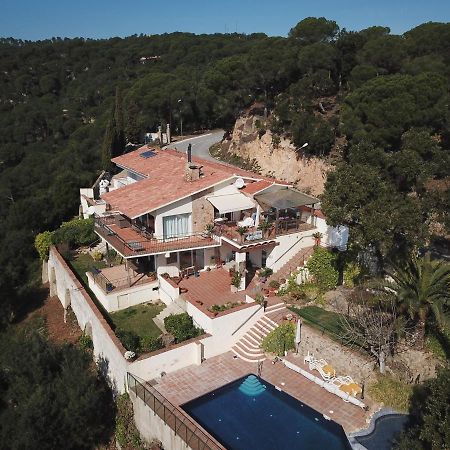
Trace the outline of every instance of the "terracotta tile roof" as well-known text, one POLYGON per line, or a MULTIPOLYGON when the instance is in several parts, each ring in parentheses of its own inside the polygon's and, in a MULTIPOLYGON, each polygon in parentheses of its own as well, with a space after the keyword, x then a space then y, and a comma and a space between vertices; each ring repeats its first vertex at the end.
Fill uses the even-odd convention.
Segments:
POLYGON ((102 199, 111 205, 112 209, 117 210, 129 217, 134 218, 162 207, 175 201, 211 187, 235 176, 263 180, 267 183, 271 184, 278 181, 228 165, 208 161, 193 157, 193 162, 202 166, 203 177, 195 181, 188 181, 184 180, 186 158, 185 154, 171 149, 161 150, 152 148, 153 156, 145 158, 140 155, 145 151, 149 151, 148 147, 143 147, 137 150, 115 158, 111 160, 120 167, 129 169, 147 178, 102 195, 102 199))
POLYGON ((241 191, 247 194, 251 194, 251 195, 259 192, 272 185, 274 183, 273 182, 265 180, 261 180, 251 183, 247 184, 244 188, 241 189, 241 191))

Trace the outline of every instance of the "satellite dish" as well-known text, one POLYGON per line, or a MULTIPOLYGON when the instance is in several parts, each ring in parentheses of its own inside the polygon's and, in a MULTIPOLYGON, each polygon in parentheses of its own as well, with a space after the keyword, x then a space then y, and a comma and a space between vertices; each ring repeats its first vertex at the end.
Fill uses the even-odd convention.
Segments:
POLYGON ((234 184, 236 188, 240 189, 244 187, 245 185, 245 183, 243 179, 242 178, 238 178, 238 180, 237 178, 234 184))

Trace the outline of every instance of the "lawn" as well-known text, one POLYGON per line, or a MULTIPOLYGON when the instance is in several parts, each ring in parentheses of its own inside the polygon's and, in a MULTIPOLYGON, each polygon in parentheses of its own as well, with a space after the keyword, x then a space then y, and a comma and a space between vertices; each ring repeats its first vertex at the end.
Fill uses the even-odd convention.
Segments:
POLYGON ((331 335, 331 337, 337 337, 342 335, 342 325, 340 315, 336 313, 328 311, 316 306, 307 306, 303 308, 290 307, 291 310, 303 318, 308 323, 312 326, 331 335))
POLYGON ((78 278, 83 280, 87 287, 88 281, 86 276, 86 272, 90 270, 93 267, 100 269, 107 267, 104 261, 96 261, 88 254, 83 253, 75 256, 68 261, 69 264, 75 273, 77 274, 78 278))
POLYGON ((161 334, 161 330, 157 326, 152 319, 164 309, 165 305, 142 304, 109 314, 117 330, 118 329, 132 332, 138 335, 141 339, 150 338, 156 338, 161 334))

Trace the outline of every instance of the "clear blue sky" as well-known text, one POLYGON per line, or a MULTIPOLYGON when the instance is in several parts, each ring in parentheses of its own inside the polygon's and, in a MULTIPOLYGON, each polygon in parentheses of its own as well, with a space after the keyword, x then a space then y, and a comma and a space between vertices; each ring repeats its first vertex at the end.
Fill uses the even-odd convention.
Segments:
POLYGON ((335 20, 341 28, 345 27, 349 30, 358 30, 373 25, 389 26, 393 33, 401 33, 421 23, 429 21, 450 22, 450 0, 248 0, 173 0, 169 1, 139 0, 0 0, 0 36, 36 40, 55 36, 103 38, 136 34, 158 34, 166 32, 181 31, 199 33, 232 32, 236 31, 246 33, 263 32, 269 35, 286 35, 290 28, 302 19, 309 16, 324 17, 335 20))

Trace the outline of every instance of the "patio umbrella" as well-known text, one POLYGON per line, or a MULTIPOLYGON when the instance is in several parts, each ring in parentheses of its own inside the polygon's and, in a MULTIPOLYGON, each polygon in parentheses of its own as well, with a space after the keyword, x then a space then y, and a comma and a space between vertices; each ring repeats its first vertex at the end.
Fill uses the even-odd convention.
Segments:
POLYGON ((300 317, 297 321, 296 330, 295 342, 296 344, 296 352, 298 355, 298 351, 301 340, 301 331, 302 321, 300 317))

